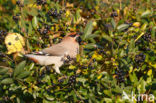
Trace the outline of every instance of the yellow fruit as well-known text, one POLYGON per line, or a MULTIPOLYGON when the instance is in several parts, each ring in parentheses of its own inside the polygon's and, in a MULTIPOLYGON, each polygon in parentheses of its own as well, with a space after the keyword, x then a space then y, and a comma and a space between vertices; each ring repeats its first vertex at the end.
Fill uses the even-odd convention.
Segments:
POLYGON ((67 10, 65 15, 66 15, 67 18, 70 14, 70 10, 67 10))
POLYGON ((97 22, 95 20, 92 25, 94 26, 92 27, 97 27, 97 22))
POLYGON ((134 22, 133 25, 135 27, 139 27, 141 25, 140 22, 134 22))
POLYGON ((23 46, 25 46, 24 38, 19 34, 17 33, 9 33, 5 38, 5 43, 8 50, 8 54, 19 52, 23 51, 24 50, 23 46))

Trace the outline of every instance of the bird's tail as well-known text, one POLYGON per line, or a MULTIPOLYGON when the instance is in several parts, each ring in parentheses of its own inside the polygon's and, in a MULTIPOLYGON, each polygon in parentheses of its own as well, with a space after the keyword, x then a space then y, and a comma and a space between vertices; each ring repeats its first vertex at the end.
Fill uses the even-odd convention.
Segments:
POLYGON ((40 64, 41 65, 46 65, 57 64, 61 64, 62 65, 63 64, 62 57, 60 56, 49 56, 37 55, 31 54, 28 54, 24 55, 24 56, 33 61, 36 63, 40 64))

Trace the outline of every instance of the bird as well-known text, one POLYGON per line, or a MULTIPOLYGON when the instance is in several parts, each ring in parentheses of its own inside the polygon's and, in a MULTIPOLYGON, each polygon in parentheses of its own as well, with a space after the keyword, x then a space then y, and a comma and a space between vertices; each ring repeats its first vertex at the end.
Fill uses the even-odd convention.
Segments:
POLYGON ((26 57, 31 60, 40 65, 46 66, 54 64, 54 66, 53 67, 56 72, 56 73, 61 74, 60 70, 59 69, 65 62, 67 59, 67 57, 69 57, 73 59, 75 59, 77 55, 78 53, 79 55, 79 46, 78 39, 80 36, 79 34, 74 32, 75 33, 69 33, 64 37, 60 43, 52 45, 51 47, 40 50, 40 51, 27 54, 23 55, 26 57))

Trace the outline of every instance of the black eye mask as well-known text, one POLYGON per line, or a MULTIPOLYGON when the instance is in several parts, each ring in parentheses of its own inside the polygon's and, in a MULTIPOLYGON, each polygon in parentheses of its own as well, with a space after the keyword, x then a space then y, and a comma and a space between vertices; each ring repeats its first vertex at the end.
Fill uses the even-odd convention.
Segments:
POLYGON ((80 45, 82 41, 82 40, 80 36, 76 38, 76 40, 80 45))
POLYGON ((77 35, 70 35, 70 37, 75 37, 77 35))

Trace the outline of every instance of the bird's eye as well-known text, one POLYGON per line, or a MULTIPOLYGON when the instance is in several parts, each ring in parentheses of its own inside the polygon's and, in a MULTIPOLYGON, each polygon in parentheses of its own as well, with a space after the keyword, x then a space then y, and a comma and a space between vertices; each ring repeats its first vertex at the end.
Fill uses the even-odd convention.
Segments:
POLYGON ((70 35, 70 37, 75 37, 77 35, 70 35))

